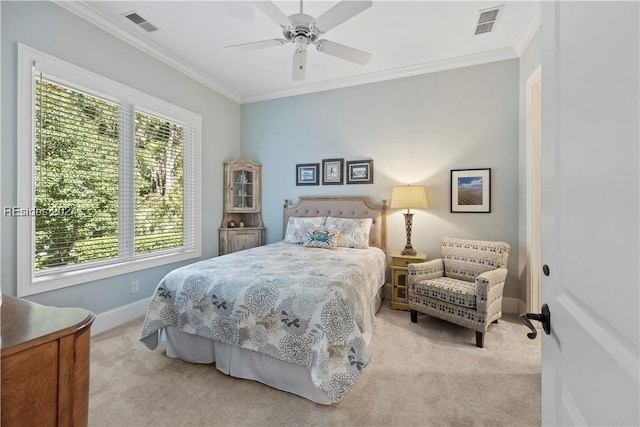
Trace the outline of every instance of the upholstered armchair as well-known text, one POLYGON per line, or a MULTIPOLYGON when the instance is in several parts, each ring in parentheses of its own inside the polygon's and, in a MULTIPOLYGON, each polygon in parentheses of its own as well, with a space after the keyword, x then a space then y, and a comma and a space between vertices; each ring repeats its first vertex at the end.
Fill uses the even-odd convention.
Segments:
POLYGON ((408 265, 408 297, 412 323, 416 323, 418 312, 425 313, 476 331, 476 346, 482 348, 484 344, 484 336, 491 322, 496 323, 501 316, 503 290, 507 272, 506 266, 510 245, 503 242, 479 241, 444 237, 442 240, 441 257, 427 262, 408 265))

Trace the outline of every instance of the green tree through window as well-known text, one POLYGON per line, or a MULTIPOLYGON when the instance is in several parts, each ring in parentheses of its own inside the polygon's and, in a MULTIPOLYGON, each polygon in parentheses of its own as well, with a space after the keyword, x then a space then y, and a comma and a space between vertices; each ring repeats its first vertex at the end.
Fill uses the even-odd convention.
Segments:
POLYGON ((180 247, 184 241, 183 175, 184 129, 181 125, 138 111, 133 112, 131 118, 123 117, 122 111, 127 109, 111 102, 37 77, 35 81, 35 169, 34 184, 36 208, 40 211, 35 220, 34 270, 68 266, 88 262, 106 260, 122 256, 123 244, 120 240, 122 214, 119 210, 127 194, 118 194, 123 174, 120 156, 122 143, 134 146, 135 163, 133 167, 134 186, 132 194, 134 211, 132 220, 134 224, 134 253, 142 253, 180 247), (119 128, 127 126, 128 121, 135 120, 133 141, 124 141, 119 128))
POLYGON ((135 207, 135 252, 146 252, 159 249, 181 246, 183 242, 183 167, 183 127, 146 114, 136 112, 135 117, 136 160, 135 181, 136 202, 135 207))
POLYGON ((116 257, 118 253, 118 140, 119 110, 118 106, 101 99, 89 96, 37 78, 35 92, 35 195, 36 207, 46 214, 35 215, 35 269, 56 267, 116 257))

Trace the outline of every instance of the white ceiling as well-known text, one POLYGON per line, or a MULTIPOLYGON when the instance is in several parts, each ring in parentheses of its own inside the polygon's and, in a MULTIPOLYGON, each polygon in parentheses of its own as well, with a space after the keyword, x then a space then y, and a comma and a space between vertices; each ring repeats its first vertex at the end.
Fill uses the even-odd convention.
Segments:
MULTIPOLYGON (((59 5, 74 12, 238 102, 249 102, 395 78, 515 57, 519 56, 539 25, 539 3, 535 1, 374 1, 373 6, 326 33, 321 37, 373 54, 368 63, 362 66, 324 54, 312 47, 308 50, 306 79, 294 82, 291 77, 293 44, 246 52, 230 51, 223 46, 282 37, 281 28, 249 2, 203 1, 58 1, 59 5), (493 32, 474 36, 479 10, 504 5, 493 32), (122 15, 133 10, 160 30, 149 33, 134 24, 122 15)), ((304 1, 304 13, 316 17, 335 5, 337 1, 304 1)), ((287 16, 299 12, 300 5, 298 0, 272 2, 287 16)))

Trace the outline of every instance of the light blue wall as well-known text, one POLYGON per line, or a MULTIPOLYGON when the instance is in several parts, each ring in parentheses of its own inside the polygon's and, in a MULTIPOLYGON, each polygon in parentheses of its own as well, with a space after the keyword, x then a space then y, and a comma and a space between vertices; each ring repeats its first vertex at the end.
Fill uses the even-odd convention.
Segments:
MULTIPOLYGON (((392 187, 409 183, 426 186, 429 208, 415 212, 412 244, 417 250, 427 252, 429 258, 438 257, 441 237, 446 236, 507 241, 511 246, 505 296, 518 298, 520 294, 518 265, 519 99, 519 60, 509 60, 347 88, 242 105, 242 155, 263 164, 263 210, 268 243, 282 239, 282 204, 285 198, 296 201, 299 196, 330 195, 367 195, 376 203, 390 198, 392 187), (343 158, 347 160, 374 159, 374 185, 358 185, 299 187, 295 186, 295 164, 300 163, 315 163, 327 158, 343 158), (492 168, 492 212, 488 214, 450 213, 450 169, 492 168)), ((405 241, 404 218, 400 211, 391 211, 388 220, 388 250, 403 249, 405 241)))
MULTIPOLYGON (((22 43, 201 115, 202 127, 202 257, 207 258, 218 254, 218 228, 222 218, 223 161, 235 158, 240 155, 240 105, 195 81, 51 2, 19 2, 1 1, 1 112, 1 206, 12 206, 16 204, 16 160, 17 134, 16 127, 17 43, 22 43)), ((40 303, 63 306, 81 306, 98 313, 150 296, 158 282, 166 273, 181 264, 170 264, 164 266, 40 294, 27 298, 40 303), (131 280, 139 280, 140 292, 132 296, 128 291, 131 280)), ((16 222, 15 218, 1 217, 1 286, 3 294, 16 295, 16 222)))

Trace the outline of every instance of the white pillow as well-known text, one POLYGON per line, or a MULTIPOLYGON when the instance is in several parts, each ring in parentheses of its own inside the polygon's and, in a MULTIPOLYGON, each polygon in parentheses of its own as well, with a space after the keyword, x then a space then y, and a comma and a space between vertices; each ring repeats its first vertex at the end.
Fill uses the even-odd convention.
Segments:
POLYGON ((349 218, 345 218, 327 217, 325 224, 326 228, 339 230, 338 245, 340 247, 363 249, 369 248, 369 239, 371 227, 373 221, 372 218, 353 219, 349 218))
POLYGON ((321 216, 323 217, 290 217, 287 224, 287 227, 283 241, 287 243, 301 244, 307 239, 307 232, 309 229, 321 227, 323 226, 327 217, 321 216))

